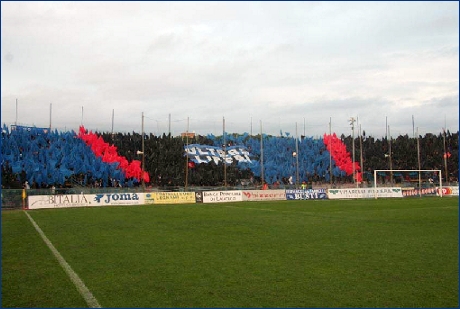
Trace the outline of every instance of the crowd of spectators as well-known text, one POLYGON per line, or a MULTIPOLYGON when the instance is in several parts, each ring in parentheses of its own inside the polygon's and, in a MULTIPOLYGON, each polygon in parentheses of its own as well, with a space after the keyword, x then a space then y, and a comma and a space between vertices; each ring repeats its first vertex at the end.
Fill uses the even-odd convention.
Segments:
MULTIPOLYGON (((130 187, 143 185, 139 179, 127 179, 115 164, 107 164, 93 154, 89 148, 81 141, 73 131, 67 132, 47 131, 42 129, 32 130, 17 129, 10 130, 4 126, 2 133, 2 188, 22 188, 27 180, 31 188, 62 188, 76 186, 101 187, 130 187)), ((251 136, 247 134, 226 134, 225 139, 227 145, 244 145, 251 154, 252 164, 241 165, 236 162, 226 166, 214 163, 188 165, 184 155, 184 146, 189 143, 218 146, 223 146, 223 136, 197 136, 187 139, 164 134, 160 137, 152 134, 120 133, 95 132, 106 142, 116 147, 118 154, 130 161, 143 159, 145 163, 143 169, 150 174, 150 182, 144 185, 155 187, 180 186, 219 186, 223 185, 236 186, 249 183, 255 185, 262 183, 261 166, 260 136, 251 136), (142 138, 144 138, 144 153, 138 153, 142 146, 142 138)), ((414 170, 420 169, 443 170, 443 181, 451 182, 458 181, 458 132, 454 133, 448 132, 436 134, 427 134, 416 138, 405 135, 390 139, 385 137, 377 138, 363 134, 362 139, 355 138, 355 157, 363 166, 363 181, 372 181, 374 169, 389 169, 391 164, 393 170, 401 169, 414 170), (446 168, 446 162, 448 174, 444 175, 446 168)), ((303 137, 296 142, 294 138, 288 137, 263 135, 264 179, 271 187, 287 186, 305 181, 309 186, 313 183, 345 183, 353 181, 352 177, 339 170, 332 161, 332 180, 329 165, 330 157, 321 139, 303 137), (298 159, 291 155, 298 149, 298 159), (294 180, 299 175, 298 182, 294 180)), ((351 155, 353 137, 341 135, 340 139, 346 146, 351 155)))

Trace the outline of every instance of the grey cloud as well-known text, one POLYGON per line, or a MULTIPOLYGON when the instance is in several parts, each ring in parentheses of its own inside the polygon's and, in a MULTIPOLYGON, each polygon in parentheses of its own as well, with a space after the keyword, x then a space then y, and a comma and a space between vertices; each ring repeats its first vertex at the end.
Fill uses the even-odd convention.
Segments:
POLYGON ((150 45, 147 51, 149 54, 158 50, 163 51, 161 50, 171 51, 171 49, 174 49, 176 41, 177 41, 176 35, 173 33, 167 33, 169 34, 164 34, 156 37, 150 45))
POLYGON ((14 58, 13 54, 9 53, 7 53, 4 57, 4 58, 6 61, 11 63, 12 62, 14 58))

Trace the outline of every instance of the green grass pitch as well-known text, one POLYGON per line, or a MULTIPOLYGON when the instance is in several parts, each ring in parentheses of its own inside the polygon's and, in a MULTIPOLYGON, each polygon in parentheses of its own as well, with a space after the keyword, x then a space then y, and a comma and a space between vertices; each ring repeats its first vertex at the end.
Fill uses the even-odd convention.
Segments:
MULTIPOLYGON (((173 205, 161 205, 34 210, 28 212, 103 307, 414 307, 458 307, 459 218, 457 198, 406 198, 404 199, 287 201, 173 205)), ((2 307, 87 307, 85 302, 30 222, 23 210, 2 212, 2 307)))

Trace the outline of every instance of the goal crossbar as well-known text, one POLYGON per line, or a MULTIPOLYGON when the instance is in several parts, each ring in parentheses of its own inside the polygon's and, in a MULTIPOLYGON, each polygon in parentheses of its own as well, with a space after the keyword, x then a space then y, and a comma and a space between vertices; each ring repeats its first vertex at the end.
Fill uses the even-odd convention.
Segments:
POLYGON ((419 188, 419 193, 421 190, 421 172, 437 172, 439 176, 439 186, 440 190, 439 191, 440 197, 442 197, 442 171, 440 170, 392 170, 387 169, 383 170, 374 170, 374 183, 375 199, 377 199, 377 172, 388 172, 392 173, 397 172, 418 172, 419 188))

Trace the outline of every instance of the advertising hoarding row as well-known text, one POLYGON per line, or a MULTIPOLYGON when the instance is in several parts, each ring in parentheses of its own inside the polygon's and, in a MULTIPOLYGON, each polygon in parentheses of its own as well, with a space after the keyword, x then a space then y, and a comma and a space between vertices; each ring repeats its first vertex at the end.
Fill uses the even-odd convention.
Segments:
POLYGON ((431 195, 454 196, 458 196, 458 187, 443 187, 441 193, 439 188, 428 188, 420 190, 412 188, 402 189, 398 187, 384 188, 359 188, 337 189, 310 189, 268 190, 238 190, 216 191, 178 192, 121 193, 83 194, 34 195, 28 196, 28 209, 60 208, 75 207, 116 206, 178 204, 215 203, 250 201, 298 200, 346 199, 381 198, 398 198, 423 195, 431 195))

